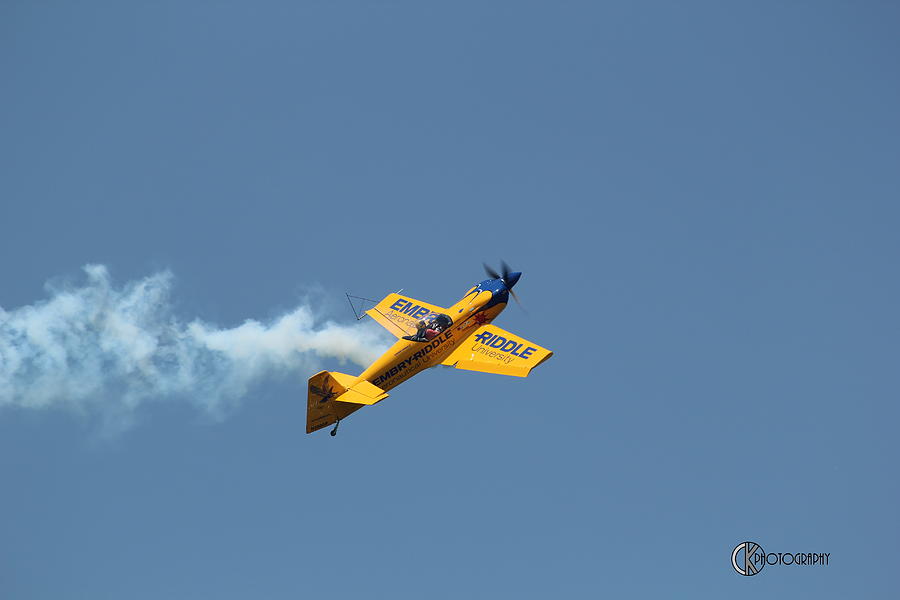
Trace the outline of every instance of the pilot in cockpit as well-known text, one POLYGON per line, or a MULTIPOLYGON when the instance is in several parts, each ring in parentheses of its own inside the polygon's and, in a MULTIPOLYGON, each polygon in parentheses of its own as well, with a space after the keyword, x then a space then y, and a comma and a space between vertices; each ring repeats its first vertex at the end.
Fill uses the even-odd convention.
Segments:
POLYGON ((452 325, 452 320, 448 315, 431 313, 417 323, 417 331, 415 335, 411 335, 403 336, 403 339, 419 342, 426 342, 431 340, 452 325))

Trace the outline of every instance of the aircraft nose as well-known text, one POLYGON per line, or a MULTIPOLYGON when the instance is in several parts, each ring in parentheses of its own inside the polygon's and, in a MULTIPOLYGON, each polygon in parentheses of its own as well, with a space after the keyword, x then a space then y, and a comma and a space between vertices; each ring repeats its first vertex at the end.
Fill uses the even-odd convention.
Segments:
POLYGON ((504 282, 507 288, 509 289, 513 288, 518 281, 522 274, 521 272, 511 272, 505 277, 504 282))

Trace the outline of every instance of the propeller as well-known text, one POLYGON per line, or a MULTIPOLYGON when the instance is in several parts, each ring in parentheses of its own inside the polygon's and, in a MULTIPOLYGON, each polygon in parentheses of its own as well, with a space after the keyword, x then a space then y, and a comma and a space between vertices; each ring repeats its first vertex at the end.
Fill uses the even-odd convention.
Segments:
POLYGON ((483 264, 486 274, 493 279, 500 279, 504 284, 509 292, 517 303, 521 306, 521 303, 512 288, 518 281, 521 275, 521 272, 513 272, 509 266, 505 261, 501 261, 502 274, 496 272, 495 270, 485 263, 483 264))
POLYGON ((490 267, 487 263, 483 263, 484 268, 486 273, 490 278, 495 279, 502 279, 502 276, 490 267))

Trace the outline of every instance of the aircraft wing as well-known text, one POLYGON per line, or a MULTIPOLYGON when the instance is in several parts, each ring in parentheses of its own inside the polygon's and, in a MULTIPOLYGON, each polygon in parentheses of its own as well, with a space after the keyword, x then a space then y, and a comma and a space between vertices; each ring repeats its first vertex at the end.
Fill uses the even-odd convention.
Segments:
POLYGON ((399 294, 394 293, 389 295, 371 309, 367 310, 366 313, 398 338, 416 333, 418 320, 431 313, 446 313, 447 309, 399 294))
POLYGON ((532 369, 545 361, 552 356, 553 352, 493 325, 485 325, 477 329, 446 358, 442 364, 460 369, 524 377, 528 375, 532 369))

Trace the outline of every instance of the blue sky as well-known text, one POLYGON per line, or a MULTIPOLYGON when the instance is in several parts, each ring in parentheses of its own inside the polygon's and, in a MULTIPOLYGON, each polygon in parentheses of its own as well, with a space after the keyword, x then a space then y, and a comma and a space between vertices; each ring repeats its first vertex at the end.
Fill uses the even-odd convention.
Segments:
MULTIPOLYGON (((0 6, 0 305, 7 311, 38 305, 57 289, 84 284, 83 265, 104 264, 118 287, 168 269, 174 275, 170 309, 179 318, 235 328, 249 318, 267 322, 297 307, 312 289, 317 316, 351 324, 344 291, 376 298, 396 289, 447 306, 482 276, 481 262, 504 259, 524 274, 516 289, 528 312, 510 306, 497 324, 555 351, 555 356, 525 379, 434 369, 394 390, 387 401, 348 418, 337 437, 304 434, 306 369, 258 382, 220 419, 186 399, 158 397, 139 405, 130 428, 109 436, 97 410, 35 409, 0 402, 0 598, 507 597, 685 596, 701 598, 897 596, 893 557, 897 534, 898 308, 900 84, 896 73, 898 8, 887 3, 453 3, 7 2, 0 6), (830 552, 829 567, 769 567, 754 578, 739 577, 729 566, 731 548, 747 538, 774 552, 830 552)), ((323 368, 350 371, 358 367, 325 360, 323 368)))

